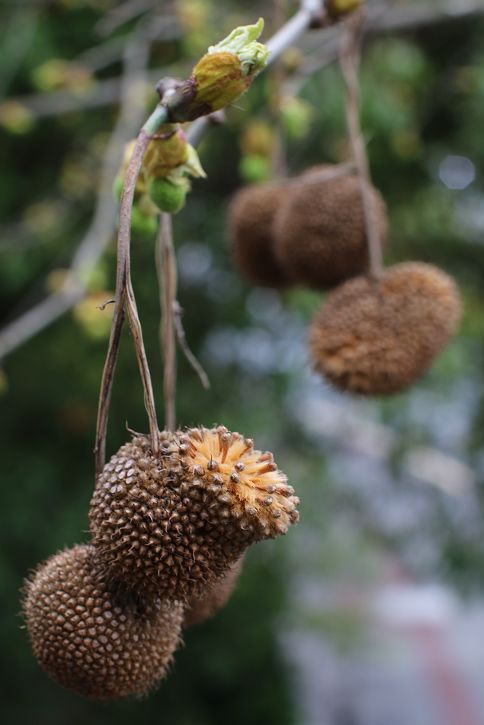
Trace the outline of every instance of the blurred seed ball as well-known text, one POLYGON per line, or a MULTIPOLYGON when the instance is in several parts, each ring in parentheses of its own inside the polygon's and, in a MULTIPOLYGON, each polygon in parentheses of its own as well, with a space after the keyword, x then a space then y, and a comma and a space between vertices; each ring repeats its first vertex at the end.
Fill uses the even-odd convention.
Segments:
POLYGON ((274 252, 273 221, 277 211, 288 197, 288 188, 283 184, 275 182, 248 186, 237 192, 233 198, 228 211, 228 232, 232 247, 232 251, 235 262, 242 275, 252 284, 265 287, 282 288, 289 286, 291 282, 288 275, 276 258, 274 252))
POLYGON ((90 520, 92 539, 99 553, 105 572, 124 587, 142 594, 150 594, 187 601, 189 597, 203 595, 207 587, 224 575, 250 544, 286 533, 299 517, 296 508, 299 502, 282 472, 278 470, 271 454, 255 450, 252 441, 223 427, 213 429, 197 428, 174 434, 160 433, 160 455, 153 457, 149 438, 137 435, 113 456, 98 479, 91 503, 90 520))
POLYGON ((79 64, 69 62, 59 58, 52 58, 39 65, 37 65, 32 72, 32 81, 38 90, 43 91, 48 91, 56 89, 68 89, 78 93, 86 91, 93 84, 93 78, 92 71, 88 68, 79 64))
POLYGON ((174 652, 179 645, 183 608, 179 603, 163 601, 159 599, 144 600, 108 587, 95 550, 91 545, 79 545, 51 557, 39 567, 32 578, 26 583, 23 610, 34 655, 47 674, 62 685, 86 697, 99 700, 110 700, 148 693, 166 673, 174 652))
POLYGON ((239 163, 239 172, 241 177, 248 183, 261 183, 269 180, 272 175, 272 166, 271 159, 267 157, 254 154, 248 154, 242 156, 239 163))
POLYGON ((288 138, 297 140, 305 137, 308 133, 315 114, 313 106, 302 99, 295 97, 284 97, 281 102, 281 113, 283 125, 288 138))
POLYGON ((164 178, 156 178, 151 180, 149 187, 149 195, 151 199, 161 212, 173 214, 177 213, 184 207, 187 191, 187 186, 182 184, 176 184, 164 178))
POLYGON ((9 100, 0 104, 0 127, 2 127, 12 134, 21 135, 27 134, 33 127, 36 122, 36 118, 32 111, 22 104, 17 101, 9 100))
POLYGON ((460 295, 454 281, 440 269, 424 263, 409 262, 391 266, 377 283, 366 277, 359 277, 349 281, 329 294, 325 302, 316 314, 310 326, 309 337, 310 352, 314 368, 321 373, 336 387, 344 391, 365 395, 386 395, 402 391, 425 373, 436 356, 456 331, 461 315, 460 295))
MULTIPOLYGON (((281 268, 288 270, 295 281, 316 289, 328 289, 352 277, 365 272, 369 261, 368 246, 360 183, 357 177, 352 175, 342 176, 327 180, 317 178, 327 171, 331 171, 331 165, 323 165, 312 169, 299 177, 300 183, 293 184, 284 201, 275 212, 272 232, 275 256, 281 268)), ((376 219, 380 238, 384 244, 388 226, 385 204, 379 192, 371 185, 370 194, 373 213, 376 219)))
POLYGON ((294 46, 293 46, 284 51, 280 59, 280 62, 285 72, 289 75, 296 72, 301 67, 304 57, 300 49, 294 46))
POLYGON ((328 13, 331 18, 336 19, 342 16, 359 8, 363 4, 364 0, 326 0, 326 8, 328 13))
POLYGON ((77 304, 73 309, 73 317, 89 338, 96 340, 101 340, 105 339, 109 336, 111 328, 113 309, 111 305, 105 303, 114 298, 114 293, 107 291, 101 291, 89 294, 77 304))
POLYGON ((134 206, 132 209, 131 222, 131 228, 132 236, 136 239, 142 239, 140 240, 151 239, 156 234, 157 228, 157 222, 156 217, 144 214, 138 207, 134 206))
POLYGON ((274 131, 272 126, 266 121, 259 119, 255 119, 248 122, 243 131, 240 143, 243 155, 255 155, 263 157, 269 157, 272 155, 274 143, 274 131))
POLYGON ((190 598, 186 607, 183 623, 183 628, 185 629, 203 622, 213 617, 221 609, 226 605, 234 590, 241 572, 243 563, 243 556, 231 565, 223 577, 216 581, 213 585, 209 587, 199 596, 194 596, 190 598))

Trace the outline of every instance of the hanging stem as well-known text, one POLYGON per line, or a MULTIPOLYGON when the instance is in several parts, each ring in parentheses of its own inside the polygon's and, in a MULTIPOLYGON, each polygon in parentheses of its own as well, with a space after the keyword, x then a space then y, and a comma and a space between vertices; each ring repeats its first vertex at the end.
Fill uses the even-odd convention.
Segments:
POLYGON ((361 129, 359 103, 360 97, 358 75, 361 45, 361 37, 363 21, 363 13, 359 11, 346 21, 346 31, 343 35, 342 45, 340 53, 340 64, 345 84, 346 94, 345 104, 347 127, 355 165, 360 185, 369 254, 370 268, 370 275, 375 281, 380 278, 384 270, 382 248, 377 217, 371 195, 371 179, 367 154, 361 129))
POLYGON ((128 319, 132 333, 143 382, 145 405, 149 419, 151 439, 154 455, 158 450, 158 430, 153 393, 134 296, 130 276, 131 213, 137 179, 150 138, 167 119, 167 110, 159 104, 155 109, 142 128, 138 136, 126 171, 120 207, 120 216, 117 243, 117 261, 115 298, 113 319, 105 364, 102 377, 99 397, 95 447, 94 451, 96 477, 103 470, 105 459, 107 426, 114 374, 119 350, 119 345, 124 319, 124 307, 127 302, 128 319))
POLYGON ((172 224, 171 214, 162 213, 160 221, 159 232, 157 247, 157 254, 158 260, 157 267, 159 276, 161 316, 160 329, 160 341, 163 352, 164 368, 164 376, 163 385, 165 409, 165 429, 172 432, 176 426, 176 349, 174 312, 176 303, 177 287, 177 277, 176 262, 173 245, 172 224))

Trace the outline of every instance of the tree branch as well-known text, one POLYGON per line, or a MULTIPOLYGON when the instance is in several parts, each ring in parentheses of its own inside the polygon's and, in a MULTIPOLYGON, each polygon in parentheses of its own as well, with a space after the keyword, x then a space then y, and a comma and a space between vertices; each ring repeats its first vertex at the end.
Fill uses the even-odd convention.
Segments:
POLYGON ((119 150, 132 136, 142 119, 143 105, 139 84, 132 82, 133 76, 139 77, 148 59, 149 49, 145 44, 138 48, 138 40, 135 33, 126 48, 124 61, 125 69, 122 81, 122 104, 118 119, 108 144, 101 172, 101 179, 93 219, 73 258, 70 270, 60 290, 45 299, 0 331, 0 360, 33 336, 49 325, 75 305, 85 295, 85 285, 83 281, 102 256, 111 240, 116 218, 117 206, 112 196, 112 183, 119 166, 119 150))

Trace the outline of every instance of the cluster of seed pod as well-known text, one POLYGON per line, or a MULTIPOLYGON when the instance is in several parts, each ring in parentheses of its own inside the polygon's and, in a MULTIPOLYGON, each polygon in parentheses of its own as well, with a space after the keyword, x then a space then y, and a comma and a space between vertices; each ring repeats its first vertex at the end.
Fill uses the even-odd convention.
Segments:
MULTIPOLYGON (((459 323, 461 307, 459 293, 453 280, 440 269, 424 263, 404 263, 388 268, 377 280, 369 274, 369 248, 360 181, 355 175, 338 175, 336 171, 325 165, 311 169, 295 179, 247 186, 236 194, 229 208, 228 225, 234 259, 242 274, 253 284, 279 289, 300 285, 331 293, 310 322, 309 349, 314 368, 341 391, 366 395, 385 395, 400 392, 423 375, 439 352, 454 333, 459 323)), ((368 196, 380 243, 386 244, 388 224, 385 204, 379 192, 370 185, 368 196)))
POLYGON ((149 437, 137 434, 112 457, 98 478, 90 506, 91 543, 58 553, 40 566, 25 586, 24 612, 33 650, 42 667, 57 681, 87 697, 104 700, 147 693, 165 675, 180 642, 182 629, 210 617, 226 602, 235 585, 248 545, 283 534, 298 520, 298 499, 269 452, 255 451, 253 441, 219 426, 212 429, 200 428, 160 434, 160 454, 154 455, 149 437))

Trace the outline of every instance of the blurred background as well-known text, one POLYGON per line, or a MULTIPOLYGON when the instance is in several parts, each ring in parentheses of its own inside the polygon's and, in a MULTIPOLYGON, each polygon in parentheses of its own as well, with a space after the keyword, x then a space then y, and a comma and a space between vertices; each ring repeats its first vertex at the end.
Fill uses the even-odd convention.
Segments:
MULTIPOLYGON (((421 725, 477 725, 484 722, 484 500, 482 488, 484 423, 484 1, 370 1, 362 68, 362 116, 373 178, 388 202, 392 232, 386 262, 417 259, 437 264, 457 278, 466 306, 461 330, 424 379, 404 394, 381 401, 355 399, 336 393, 311 372, 305 342, 307 324, 322 296, 301 289, 282 294, 246 286, 232 266, 224 216, 232 193, 244 183, 268 178, 284 152, 288 174, 318 162, 347 159, 342 83, 337 61, 338 29, 309 31, 284 57, 278 73, 265 73, 227 115, 226 123, 210 130, 199 149, 209 179, 196 181, 185 210, 175 218, 174 229, 187 337, 211 378, 212 390, 204 391, 184 359, 179 355, 178 418, 180 425, 221 423, 254 438, 258 448, 271 450, 301 497, 301 522, 285 539, 254 546, 231 602, 215 619, 187 632, 171 674, 147 700, 104 705, 88 702, 52 683, 34 661, 20 615, 20 587, 29 569, 59 549, 87 539, 87 511, 93 484, 93 448, 97 399, 110 322, 110 307, 102 313, 95 306, 110 297, 114 286, 116 207, 110 190, 127 140, 133 136, 155 102, 154 85, 161 76, 187 77, 195 59, 236 25, 266 17, 265 40, 296 8, 285 1, 147 0, 1 0, 0 83, 0 454, 4 500, 0 508, 1 707, 7 722, 58 725, 161 722, 179 725, 421 725)), ((158 302, 153 239, 133 240, 133 275, 162 418, 162 371, 158 343, 158 302)), ((146 431, 147 425, 132 344, 124 333, 107 438, 109 455, 127 438, 125 427, 146 431)))

